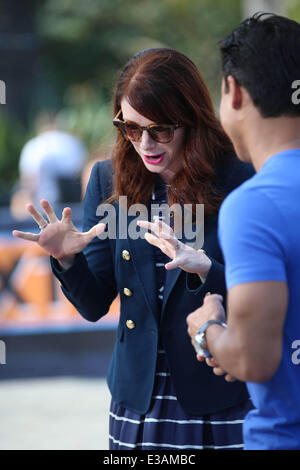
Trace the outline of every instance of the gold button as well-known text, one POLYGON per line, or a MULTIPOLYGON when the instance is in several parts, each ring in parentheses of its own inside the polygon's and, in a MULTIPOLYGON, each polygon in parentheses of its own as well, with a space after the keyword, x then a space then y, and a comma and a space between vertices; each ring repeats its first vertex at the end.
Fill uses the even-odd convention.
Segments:
POLYGON ((127 320, 126 323, 127 328, 132 329, 136 328, 135 327, 135 325, 134 321, 130 320, 127 320))
POLYGON ((123 291, 126 296, 132 296, 133 294, 133 292, 128 288, 124 288, 123 291))
POLYGON ((125 250, 123 250, 122 253, 122 258, 127 261, 129 261, 131 258, 129 251, 125 250))

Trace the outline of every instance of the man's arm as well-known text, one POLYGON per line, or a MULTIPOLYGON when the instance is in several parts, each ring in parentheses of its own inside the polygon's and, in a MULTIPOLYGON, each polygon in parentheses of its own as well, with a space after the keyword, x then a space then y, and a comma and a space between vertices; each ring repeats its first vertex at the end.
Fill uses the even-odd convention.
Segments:
MULTIPOLYGON (((219 325, 210 325, 206 331, 208 349, 220 367, 231 375, 243 381, 263 382, 269 379, 275 372, 281 360, 283 328, 288 305, 287 268, 286 262, 289 241, 284 230, 285 218, 278 207, 265 191, 264 186, 250 180, 228 196, 223 203, 219 215, 219 235, 226 266, 226 283, 228 287, 227 310, 228 328, 226 329, 219 325)), ((220 297, 216 295, 205 297, 204 305, 191 315, 188 321, 191 336, 208 320, 215 318, 225 321, 225 316, 220 297)))
MULTIPOLYGON (((225 329, 218 325, 212 325, 207 329, 206 336, 208 349, 220 367, 231 375, 243 381, 256 382, 264 382, 271 378, 277 369, 281 360, 283 327, 288 303, 288 290, 285 282, 275 282, 253 282, 234 286, 229 291, 228 297, 227 320, 228 328, 225 329)), ((219 301, 213 295, 205 299, 204 305, 193 314, 198 320, 199 327, 206 321, 213 318, 219 318, 223 320, 219 301)))

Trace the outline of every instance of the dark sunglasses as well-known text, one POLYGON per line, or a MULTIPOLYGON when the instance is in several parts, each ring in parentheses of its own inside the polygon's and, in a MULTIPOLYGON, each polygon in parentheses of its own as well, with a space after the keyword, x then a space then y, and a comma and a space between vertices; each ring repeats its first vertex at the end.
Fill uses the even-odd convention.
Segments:
POLYGON ((114 125, 126 140, 130 140, 134 142, 138 142, 141 140, 143 131, 146 130, 154 141, 161 143, 167 143, 171 142, 174 136, 174 132, 178 127, 183 127, 178 124, 151 124, 148 126, 140 126, 137 124, 129 121, 121 120, 118 118, 122 111, 121 108, 113 120, 114 125))

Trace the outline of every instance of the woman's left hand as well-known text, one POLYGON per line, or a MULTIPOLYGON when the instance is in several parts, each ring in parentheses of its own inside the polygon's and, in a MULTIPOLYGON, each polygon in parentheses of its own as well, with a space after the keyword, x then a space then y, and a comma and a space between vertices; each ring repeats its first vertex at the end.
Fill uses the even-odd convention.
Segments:
POLYGON ((146 221, 137 221, 138 226, 151 231, 153 233, 146 233, 145 238, 149 243, 161 249, 160 250, 173 260, 165 265, 166 270, 171 270, 179 267, 180 268, 189 273, 198 273, 203 283, 211 267, 212 262, 203 251, 198 251, 191 247, 179 241, 175 236, 172 228, 160 220, 156 219, 154 223, 146 221))

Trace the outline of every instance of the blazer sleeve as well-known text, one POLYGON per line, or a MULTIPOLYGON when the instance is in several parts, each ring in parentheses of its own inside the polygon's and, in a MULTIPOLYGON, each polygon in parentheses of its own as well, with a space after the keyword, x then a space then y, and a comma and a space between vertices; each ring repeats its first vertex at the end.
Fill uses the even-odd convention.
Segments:
MULTIPOLYGON (((89 321, 95 322, 107 313, 112 302, 117 295, 117 289, 114 271, 114 257, 112 244, 108 238, 103 240, 95 237, 93 241, 87 246, 83 252, 76 255, 74 264, 68 270, 63 270, 55 259, 51 257, 50 261, 53 272, 60 282, 62 290, 65 295, 83 317, 89 321)), ((108 195, 106 192, 109 184, 107 178, 110 162, 98 162, 93 166, 84 201, 83 231, 87 231, 93 226, 101 221, 100 217, 96 215, 98 205, 102 203, 108 195)))
POLYGON ((208 292, 212 293, 217 293, 221 295, 226 299, 225 269, 224 265, 213 258, 209 257, 212 263, 212 265, 209 271, 206 279, 203 284, 201 280, 197 274, 193 274, 187 273, 186 278, 186 287, 189 293, 199 294, 204 297, 208 292))
MULTIPOLYGON (((186 273, 186 287, 189 292, 198 295, 205 296, 208 292, 212 293, 217 293, 223 296, 225 306, 226 304, 226 299, 227 291, 225 279, 225 269, 223 261, 222 259, 217 260, 208 255, 212 263, 210 270, 204 283, 202 283, 198 275, 186 273)), ((236 188, 253 176, 255 173, 253 166, 247 163, 240 162, 233 154, 228 160, 228 164, 220 169, 219 176, 221 190, 225 193, 226 196, 236 188)), ((217 231, 217 225, 215 229, 217 231)))

